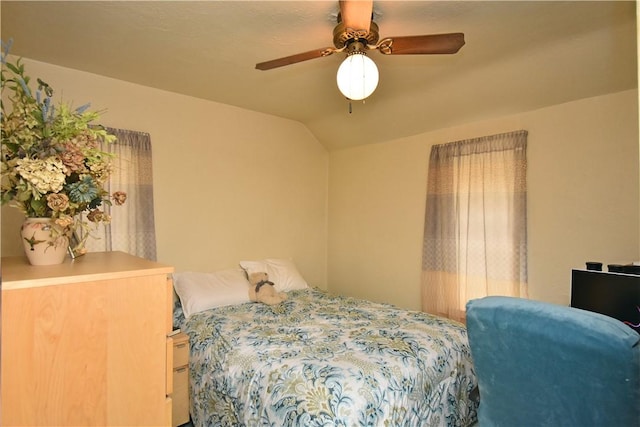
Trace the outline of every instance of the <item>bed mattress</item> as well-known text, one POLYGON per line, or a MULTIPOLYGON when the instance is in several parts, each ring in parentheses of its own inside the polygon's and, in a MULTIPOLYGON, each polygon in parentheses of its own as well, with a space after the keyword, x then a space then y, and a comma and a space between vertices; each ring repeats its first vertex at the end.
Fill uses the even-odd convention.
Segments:
POLYGON ((187 320, 179 319, 180 325, 190 338, 190 368, 191 414, 194 425, 201 426, 465 426, 475 423, 477 403, 469 397, 476 383, 465 327, 458 323, 421 312, 402 310, 389 305, 333 295, 317 289, 289 291, 287 301, 275 306, 250 303, 215 308, 195 314, 187 320))

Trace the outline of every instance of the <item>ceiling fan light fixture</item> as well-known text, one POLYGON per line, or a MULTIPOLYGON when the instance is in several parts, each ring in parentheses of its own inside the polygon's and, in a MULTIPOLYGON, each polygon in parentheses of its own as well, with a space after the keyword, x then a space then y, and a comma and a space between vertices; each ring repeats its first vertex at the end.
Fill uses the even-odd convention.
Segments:
POLYGON ((367 57, 364 52, 356 51, 348 56, 342 63, 339 68, 337 74, 337 84, 340 91, 345 97, 351 100, 363 100, 372 94, 375 90, 378 84, 379 78, 379 73, 374 61, 367 57))

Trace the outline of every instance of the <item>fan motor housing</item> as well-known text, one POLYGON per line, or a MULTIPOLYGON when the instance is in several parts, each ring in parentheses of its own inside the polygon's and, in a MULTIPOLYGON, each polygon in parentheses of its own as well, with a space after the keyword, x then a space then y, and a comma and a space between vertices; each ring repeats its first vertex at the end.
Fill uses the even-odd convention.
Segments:
POLYGON ((341 21, 334 29, 333 32, 333 41, 334 45, 337 49, 341 49, 349 44, 353 41, 362 41, 366 40, 366 43, 370 45, 376 45, 379 39, 378 25, 375 22, 371 21, 369 31, 361 30, 356 30, 345 27, 341 21))

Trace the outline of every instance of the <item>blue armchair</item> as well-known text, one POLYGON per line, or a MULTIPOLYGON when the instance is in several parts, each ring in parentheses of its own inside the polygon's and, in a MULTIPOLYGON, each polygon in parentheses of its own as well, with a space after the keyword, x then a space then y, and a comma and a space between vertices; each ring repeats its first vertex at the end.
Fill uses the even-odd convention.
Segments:
POLYGON ((640 427, 640 335, 618 320, 599 314, 573 308, 526 299, 506 297, 487 297, 468 302, 466 315, 469 341, 479 386, 480 402, 478 413, 478 427, 504 426, 509 427, 545 426, 608 427, 640 427))

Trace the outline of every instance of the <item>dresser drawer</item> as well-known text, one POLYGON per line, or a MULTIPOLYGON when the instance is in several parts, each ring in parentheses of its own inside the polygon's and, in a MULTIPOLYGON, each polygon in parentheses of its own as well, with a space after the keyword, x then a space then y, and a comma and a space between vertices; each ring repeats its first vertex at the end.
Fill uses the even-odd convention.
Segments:
POLYGON ((173 368, 177 368, 182 367, 188 365, 189 351, 189 346, 188 337, 185 333, 180 333, 173 336, 173 368))
POLYGON ((172 414, 172 426, 179 426, 188 422, 189 420, 189 402, 188 379, 188 367, 186 366, 177 368, 173 370, 174 391, 172 399, 173 403, 172 414))
POLYGON ((188 336, 184 333, 179 333, 173 336, 173 365, 172 378, 173 382, 172 405, 172 426, 179 426, 188 422, 190 418, 189 413, 189 341, 188 336))

